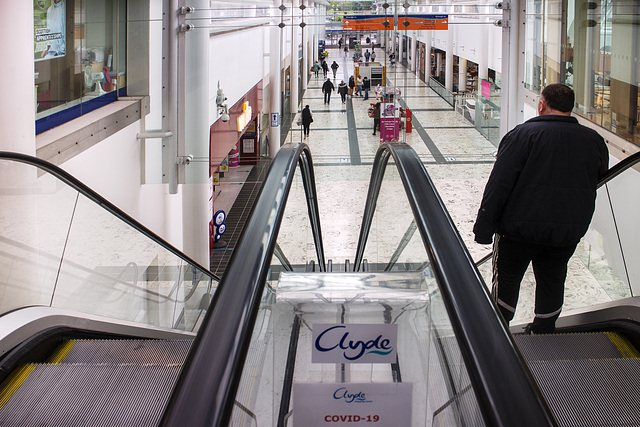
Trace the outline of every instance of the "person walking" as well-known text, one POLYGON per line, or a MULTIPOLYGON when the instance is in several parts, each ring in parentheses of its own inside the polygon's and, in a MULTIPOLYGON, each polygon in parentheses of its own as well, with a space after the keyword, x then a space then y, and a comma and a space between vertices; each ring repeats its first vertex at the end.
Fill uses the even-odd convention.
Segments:
POLYGON ((369 99, 368 95, 370 88, 370 80, 365 76, 363 80, 362 85, 364 92, 364 96, 363 101, 365 101, 369 99))
POLYGON ((301 118, 303 129, 304 138, 306 139, 309 135, 310 128, 310 124, 313 122, 313 118, 310 110, 309 105, 305 105, 301 113, 301 118))
POLYGON ((348 55, 349 49, 347 45, 345 45, 344 50, 344 57, 347 58, 348 58, 348 55))
POLYGON ((337 72, 339 66, 336 61, 333 61, 331 68, 333 72, 333 77, 335 80, 337 72))
POLYGON ((364 54, 366 64, 367 62, 368 64, 371 54, 368 49, 367 49, 364 54))
POLYGON ((362 95, 362 87, 363 81, 361 76, 359 75, 357 75, 356 80, 356 86, 355 95, 363 96, 362 95))
POLYGON ((327 62, 324 60, 322 60, 321 65, 322 71, 323 69, 323 74, 324 78, 327 78, 327 76, 329 68, 327 62))
POLYGON ((568 261, 587 230, 594 212, 598 179, 608 170, 609 155, 604 139, 594 130, 580 124, 571 114, 575 101, 575 95, 572 89, 562 84, 551 84, 544 88, 539 99, 537 116, 516 127, 505 135, 499 144, 497 158, 487 183, 474 227, 475 241, 481 244, 490 244, 493 237, 493 263, 492 296, 507 325, 514 317, 522 278, 531 262, 536 282, 534 319, 524 330, 528 333, 541 334, 554 332, 556 321, 562 309, 568 261))
POLYGON ((348 96, 353 97, 355 88, 355 79, 353 75, 351 76, 350 77, 348 83, 349 90, 348 91, 348 96))
POLYGON ((318 62, 319 61, 316 61, 312 68, 312 69, 314 73, 316 78, 318 78, 319 71, 321 68, 318 62))
POLYGON ((322 91, 324 94, 324 102, 325 104, 329 104, 332 91, 334 91, 335 87, 332 82, 330 78, 327 78, 322 87, 322 91))
POLYGON ((371 53, 370 60, 371 58, 371 62, 375 62, 376 55, 375 51, 372 51, 371 53))
POLYGON ((380 130, 380 119, 381 115, 380 112, 381 104, 380 102, 376 102, 374 106, 373 113, 374 124, 373 129, 373 135, 376 135, 376 130, 380 130))
POLYGON ((343 79, 340 84, 338 86, 337 92, 340 94, 342 102, 342 104, 345 104, 346 102, 346 97, 348 89, 348 87, 346 83, 345 83, 343 79))

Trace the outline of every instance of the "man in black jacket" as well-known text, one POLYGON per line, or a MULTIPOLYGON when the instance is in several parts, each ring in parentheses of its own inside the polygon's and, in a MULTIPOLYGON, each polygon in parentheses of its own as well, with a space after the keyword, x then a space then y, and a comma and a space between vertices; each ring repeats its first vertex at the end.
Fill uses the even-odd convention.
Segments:
POLYGON ((335 86, 334 86, 329 77, 325 82, 322 87, 322 91, 324 94, 324 101, 325 105, 330 103, 331 92, 335 90, 335 86))
POLYGON ((492 295, 507 324, 514 318, 521 281, 531 262, 536 280, 535 317, 525 330, 530 333, 552 333, 562 308, 568 261, 574 252, 579 241, 588 229, 595 207, 597 180, 608 170, 608 150, 602 137, 595 131, 579 124, 571 114, 575 98, 573 90, 563 84, 551 84, 542 91, 538 106, 538 116, 516 127, 505 135, 500 144, 496 161, 486 186, 474 228, 475 242, 488 245, 494 239, 492 295))

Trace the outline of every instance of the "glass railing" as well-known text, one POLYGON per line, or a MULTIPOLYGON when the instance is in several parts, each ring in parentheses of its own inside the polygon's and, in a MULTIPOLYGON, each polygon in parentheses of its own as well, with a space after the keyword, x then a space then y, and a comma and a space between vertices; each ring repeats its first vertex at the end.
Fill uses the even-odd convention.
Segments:
POLYGON ((433 77, 429 77, 428 86, 441 97, 450 105, 454 107, 455 103, 454 94, 443 86, 443 85, 433 77))
POLYGON ((37 159, 11 153, 0 153, 0 211, 2 232, 0 236, 0 269, 3 273, 0 314, 29 306, 48 306, 151 326, 194 331, 219 281, 211 273, 172 247, 114 206, 60 169, 37 159))
POLYGON ((424 271, 428 263, 428 257, 419 232, 412 212, 409 206, 409 202, 398 170, 394 165, 380 171, 383 175, 377 179, 381 180, 379 192, 373 195, 374 186, 370 186, 369 198, 375 198, 375 208, 371 222, 370 232, 366 240, 366 244, 362 261, 365 266, 360 269, 374 272, 391 271, 424 271))

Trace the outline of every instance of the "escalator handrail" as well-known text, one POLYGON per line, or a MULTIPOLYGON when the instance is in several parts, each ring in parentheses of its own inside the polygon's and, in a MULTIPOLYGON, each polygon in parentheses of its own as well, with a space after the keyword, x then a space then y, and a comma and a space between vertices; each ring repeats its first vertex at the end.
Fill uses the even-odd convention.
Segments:
POLYGON ((196 267, 214 281, 220 281, 219 277, 179 250, 149 229, 85 184, 64 170, 57 166, 42 159, 21 153, 14 152, 0 151, 0 160, 4 159, 27 164, 47 172, 48 173, 77 191, 85 197, 97 204, 139 232, 169 251, 189 264, 196 267))
POLYGON ((598 181, 598 188, 604 185, 631 167, 640 162, 640 152, 638 152, 624 159, 610 168, 608 170, 598 181))
POLYGON ((375 158, 358 247, 355 266, 356 272, 362 260, 365 246, 387 162, 392 155, 395 162, 426 250, 450 320, 483 417, 487 425, 496 426, 524 425, 529 426, 557 425, 554 418, 517 349, 510 334, 496 311, 480 275, 469 253, 424 166, 413 149, 405 143, 385 143, 379 149, 375 158))
POLYGON ((303 182, 309 205, 310 216, 316 217, 312 224, 316 245, 320 245, 318 253, 320 267, 324 272, 324 256, 321 245, 322 239, 320 228, 314 177, 310 150, 306 144, 286 144, 280 148, 270 167, 269 171, 227 267, 224 275, 185 363, 160 425, 169 426, 228 426, 230 420, 245 361, 251 342, 253 328, 258 312, 278 234, 297 164, 300 164, 303 182))

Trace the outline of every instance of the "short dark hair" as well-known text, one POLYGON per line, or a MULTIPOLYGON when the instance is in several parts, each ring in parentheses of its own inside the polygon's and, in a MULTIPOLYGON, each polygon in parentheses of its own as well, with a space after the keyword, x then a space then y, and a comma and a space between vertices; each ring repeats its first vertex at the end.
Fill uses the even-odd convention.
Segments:
POLYGON ((557 83, 558 84, 551 84, 545 87, 542 92, 541 95, 549 108, 562 112, 571 112, 575 103, 575 95, 573 90, 566 85, 557 83))

